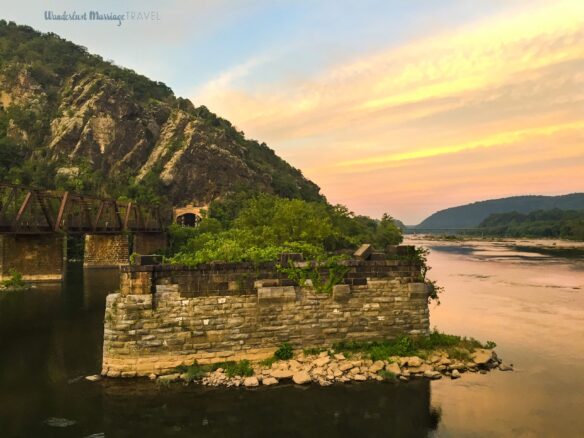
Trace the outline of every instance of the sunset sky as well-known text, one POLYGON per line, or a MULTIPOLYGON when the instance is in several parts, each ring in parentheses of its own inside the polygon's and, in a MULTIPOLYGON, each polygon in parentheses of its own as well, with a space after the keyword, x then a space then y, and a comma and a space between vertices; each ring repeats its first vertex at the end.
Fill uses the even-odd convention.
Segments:
POLYGON ((584 190, 584 1, 323 1, 214 1, 124 2, 104 2, 54 1, 49 8, 56 13, 94 10, 113 12, 156 10, 161 20, 150 22, 127 22, 119 27, 112 23, 71 23, 44 21, 44 2, 19 2, 0 0, 2 18, 56 33, 122 65, 168 84, 178 95, 191 98, 196 105, 204 105, 229 120, 249 137, 263 141, 318 184, 331 203, 344 203, 353 211, 378 217, 385 211, 411 225, 437 210, 479 200, 523 194, 561 194, 584 190))

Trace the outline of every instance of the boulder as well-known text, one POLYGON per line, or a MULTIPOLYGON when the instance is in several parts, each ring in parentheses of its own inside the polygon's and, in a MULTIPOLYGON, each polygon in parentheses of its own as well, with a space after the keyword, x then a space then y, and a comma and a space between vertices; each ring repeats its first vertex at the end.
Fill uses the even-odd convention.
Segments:
POLYGON ((174 374, 163 375, 158 377, 158 381, 159 380, 163 382, 173 382, 179 379, 180 378, 180 374, 178 373, 172 373, 174 374))
POLYGON ((385 370, 395 375, 396 376, 400 376, 402 372, 398 364, 394 362, 393 363, 389 363, 389 364, 385 366, 385 370))
POLYGON ((484 365, 491 361, 495 357, 492 350, 481 349, 477 349, 472 355, 472 360, 475 364, 480 365, 484 365))
POLYGON ((96 374, 97 375, 90 375, 85 377, 86 380, 93 382, 101 380, 102 378, 101 376, 96 374))
POLYGON ((407 360, 405 360, 405 365, 406 363, 408 367, 419 367, 424 363, 422 359, 416 356, 411 356, 413 357, 403 358, 407 360))
POLYGON ((499 368, 500 371, 513 371, 513 366, 511 365, 500 364, 498 368, 499 368))
POLYGON ((278 380, 276 378, 272 377, 267 377, 262 380, 262 384, 268 386, 278 384, 278 380))
POLYGON ((352 376, 352 379, 356 381, 363 381, 367 380, 367 377, 363 374, 356 374, 352 376))
POLYGON ((345 356, 341 353, 337 354, 334 354, 334 358, 339 361, 344 360, 345 360, 345 356))
POLYGON ((339 370, 343 372, 347 371, 353 368, 354 366, 353 364, 349 362, 346 362, 339 365, 339 370))
POLYGON ((312 379, 308 373, 304 371, 299 371, 292 376, 292 380, 297 384, 303 384, 310 383, 312 379))
POLYGON ((431 370, 428 370, 423 373, 424 377, 432 379, 439 379, 443 376, 439 372, 431 370))
POLYGON ((287 379, 292 378, 293 374, 294 373, 290 370, 286 369, 276 369, 270 371, 270 376, 277 379, 287 379))
POLYGON ((313 362, 313 364, 317 367, 322 367, 330 362, 330 358, 327 354, 327 356, 320 357, 313 362))
POLYGON ((384 368, 384 364, 383 361, 379 361, 381 360, 374 362, 369 368, 369 372, 373 373, 377 373, 383 369, 384 368))
POLYGON ((428 371, 430 371, 434 372, 433 367, 430 365, 424 363, 419 366, 415 367, 411 367, 408 369, 410 373, 417 374, 422 374, 428 371))
POLYGON ((253 376, 249 377, 246 377, 243 381, 243 385, 246 387, 257 387, 259 384, 257 377, 253 376))
POLYGON ((457 379, 461 377, 461 373, 457 370, 456 369, 452 371, 451 376, 450 374, 451 379, 457 379))

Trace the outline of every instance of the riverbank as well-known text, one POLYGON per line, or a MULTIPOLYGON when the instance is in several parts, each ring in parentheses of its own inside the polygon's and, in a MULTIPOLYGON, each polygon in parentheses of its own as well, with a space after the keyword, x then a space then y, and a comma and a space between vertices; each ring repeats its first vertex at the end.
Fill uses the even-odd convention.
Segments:
POLYGON ((202 365, 196 362, 190 365, 177 367, 175 372, 161 375, 150 374, 151 379, 163 384, 168 384, 174 382, 195 383, 208 386, 245 387, 270 386, 285 382, 291 382, 301 385, 313 383, 322 386, 328 386, 334 383, 341 383, 371 381, 397 381, 406 382, 414 378, 425 378, 435 380, 445 377, 452 379, 461 378, 465 372, 486 374, 490 370, 513 371, 513 364, 504 364, 493 349, 495 343, 489 342, 484 345, 475 340, 434 332, 427 337, 415 338, 404 337, 391 342, 367 343, 345 343, 323 351, 315 350, 304 350, 294 354, 289 345, 285 344, 277 350, 273 357, 265 360, 252 362, 247 360, 202 365))

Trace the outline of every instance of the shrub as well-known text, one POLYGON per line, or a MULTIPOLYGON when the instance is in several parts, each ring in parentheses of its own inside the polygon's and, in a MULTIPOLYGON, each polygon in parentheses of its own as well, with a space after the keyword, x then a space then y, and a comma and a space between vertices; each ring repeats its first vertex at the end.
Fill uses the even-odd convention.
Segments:
POLYGON ((21 273, 17 271, 13 268, 12 267, 9 271, 11 278, 8 279, 1 282, 2 286, 9 288, 22 288, 27 285, 26 284, 23 279, 23 277, 21 273))
POLYGON ((293 349, 291 345, 287 343, 283 343, 274 354, 274 357, 279 360, 288 360, 293 358, 293 349))
POLYGON ((246 360, 242 360, 238 362, 230 361, 213 365, 213 370, 220 368, 224 369, 227 376, 231 378, 236 376, 245 377, 253 376, 254 372, 252 367, 250 361, 246 360))

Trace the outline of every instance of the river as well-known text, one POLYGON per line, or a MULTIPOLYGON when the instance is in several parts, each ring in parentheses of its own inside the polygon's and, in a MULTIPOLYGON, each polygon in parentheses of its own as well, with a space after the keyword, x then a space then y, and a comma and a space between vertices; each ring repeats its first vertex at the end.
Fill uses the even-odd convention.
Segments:
POLYGON ((92 383, 80 378, 100 371, 103 308, 106 294, 117 288, 117 270, 83 271, 79 265, 70 265, 63 285, 39 285, 28 292, 0 294, 0 437, 54 437, 269 436, 422 436, 514 436, 584 436, 584 262, 577 258, 564 258, 507 243, 485 242, 435 242, 418 240, 414 242, 431 248, 429 277, 445 287, 440 306, 431 306, 431 324, 443 331, 497 341, 499 356, 515 365, 515 372, 494 371, 486 375, 465 373, 460 380, 414 381, 407 383, 372 383, 337 385, 329 387, 283 385, 255 390, 206 388, 180 385, 161 386, 146 380, 110 380, 92 383), (73 423, 66 427, 52 426, 50 418, 65 419, 73 423))

